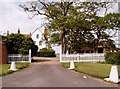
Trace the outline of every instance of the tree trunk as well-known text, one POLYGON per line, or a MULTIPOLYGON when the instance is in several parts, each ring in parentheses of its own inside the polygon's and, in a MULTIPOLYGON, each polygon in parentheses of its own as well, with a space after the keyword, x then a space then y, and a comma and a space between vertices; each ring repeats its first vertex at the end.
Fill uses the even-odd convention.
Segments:
POLYGON ((62 54, 66 53, 65 52, 65 30, 61 30, 61 40, 62 50, 62 54))
POLYGON ((97 54, 98 52, 99 40, 97 39, 96 51, 97 54))

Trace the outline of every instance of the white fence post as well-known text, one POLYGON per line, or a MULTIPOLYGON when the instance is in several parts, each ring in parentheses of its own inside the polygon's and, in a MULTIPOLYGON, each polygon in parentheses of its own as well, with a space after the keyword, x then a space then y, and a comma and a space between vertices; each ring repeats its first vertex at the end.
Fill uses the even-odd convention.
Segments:
POLYGON ((16 69, 16 65, 15 62, 11 62, 10 70, 15 71, 19 69, 16 69))
POLYGON ((68 62, 72 61, 77 62, 100 62, 98 61, 102 62, 106 60, 105 59, 104 54, 62 54, 62 52, 60 52, 60 62, 68 62))
POLYGON ((29 51, 29 61, 31 64, 31 48, 29 51))
POLYGON ((62 62, 62 46, 60 44, 60 62, 62 62))
POLYGON ((78 63, 80 59, 79 58, 79 54, 77 54, 77 61, 78 63))
POLYGON ((109 78, 105 78, 104 80, 109 81, 116 83, 119 83, 120 81, 118 74, 118 67, 114 65, 112 65, 110 73, 109 78))
POLYGON ((28 55, 16 54, 9 54, 8 57, 8 63, 15 62, 30 62, 31 64, 31 50, 30 48, 29 53, 28 55))

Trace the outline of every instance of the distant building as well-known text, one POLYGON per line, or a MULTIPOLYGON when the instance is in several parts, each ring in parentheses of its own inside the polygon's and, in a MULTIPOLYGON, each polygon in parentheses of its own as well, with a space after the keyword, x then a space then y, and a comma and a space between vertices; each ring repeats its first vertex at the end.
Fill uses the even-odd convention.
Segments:
POLYGON ((31 37, 32 36, 31 32, 30 34, 22 34, 28 37, 31 37))
POLYGON ((46 46, 44 42, 42 41, 43 37, 43 33, 39 30, 41 29, 36 29, 32 34, 31 38, 32 38, 36 46, 37 44, 38 48, 39 49, 47 47, 46 46))
MULTIPOLYGON (((38 47, 38 50, 42 48, 45 48, 46 46, 42 40, 43 38, 43 33, 40 29, 36 29, 35 31, 29 34, 22 34, 28 37, 32 38, 33 42, 34 40, 35 45, 39 46, 38 47)), ((19 27, 18 29, 18 33, 20 33, 21 35, 19 27)))
POLYGON ((81 48, 81 52, 79 53, 106 53, 107 50, 113 51, 117 51, 117 49, 115 48, 113 48, 109 45, 110 44, 104 41, 101 41, 97 47, 93 48, 89 47, 81 48))
MULTIPOLYGON (((46 26, 44 31, 41 31, 41 29, 37 29, 33 32, 29 34, 22 34, 24 35, 28 37, 31 37, 35 44, 36 45, 38 46, 38 52, 39 50, 39 49, 47 47, 46 46, 46 45, 44 41, 43 42, 43 38, 46 36, 44 34, 46 30, 46 26)), ((52 48, 56 51, 54 52, 59 53, 59 49, 60 51, 59 46, 52 46, 52 48)), ((17 33, 21 34, 23 33, 20 33, 20 29, 19 27, 17 33)), ((7 31, 7 35, 9 35, 9 31, 7 31)))

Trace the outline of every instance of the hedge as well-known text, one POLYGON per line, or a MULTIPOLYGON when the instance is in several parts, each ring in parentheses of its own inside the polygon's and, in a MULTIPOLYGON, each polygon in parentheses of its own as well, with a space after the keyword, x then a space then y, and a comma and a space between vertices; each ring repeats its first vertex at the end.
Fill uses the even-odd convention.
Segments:
POLYGON ((106 52, 105 59, 106 63, 111 64, 119 65, 120 63, 120 52, 106 52))
POLYGON ((56 57, 55 53, 56 52, 52 49, 43 48, 41 49, 40 50, 37 54, 37 56, 42 57, 56 57))

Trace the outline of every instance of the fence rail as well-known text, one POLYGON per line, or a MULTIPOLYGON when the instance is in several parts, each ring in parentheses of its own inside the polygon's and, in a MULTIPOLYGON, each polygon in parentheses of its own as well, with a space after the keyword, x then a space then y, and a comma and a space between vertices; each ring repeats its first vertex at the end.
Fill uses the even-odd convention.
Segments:
POLYGON ((105 58, 103 53, 101 54, 102 53, 98 53, 96 54, 62 54, 60 60, 60 62, 68 62, 72 61, 77 62, 101 62, 105 61, 105 58))
POLYGON ((29 50, 29 54, 28 55, 16 54, 9 54, 8 57, 8 63, 10 63, 14 61, 15 62, 30 62, 31 64, 31 50, 29 50))

